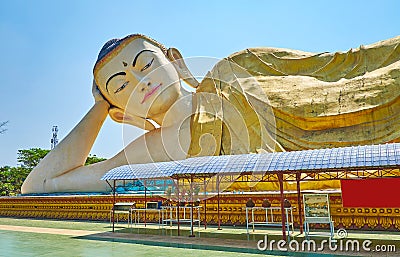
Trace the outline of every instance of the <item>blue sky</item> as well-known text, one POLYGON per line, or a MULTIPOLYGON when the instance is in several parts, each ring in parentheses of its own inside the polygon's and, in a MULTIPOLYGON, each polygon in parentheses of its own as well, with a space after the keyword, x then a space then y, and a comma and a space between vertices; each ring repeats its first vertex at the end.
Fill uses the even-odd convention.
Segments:
MULTIPOLYGON (((177 47, 185 57, 206 56, 221 58, 248 47, 269 46, 296 49, 312 52, 341 51, 400 35, 400 1, 394 0, 364 1, 284 1, 195 1, 131 1, 75 0, 61 1, 28 1, 15 0, 1 2, 0 13, 1 52, 0 67, 0 94, 1 98, 0 121, 9 120, 6 133, 0 136, 0 166, 16 164, 17 150, 38 147, 49 149, 52 125, 58 125, 60 139, 67 135, 93 105, 91 91, 92 69, 99 50, 107 40, 135 33, 141 33, 152 37, 169 47, 177 47)), ((109 158, 123 148, 122 125, 107 119, 91 152, 96 155, 109 158)), ((138 136, 142 131, 136 130, 138 136)))

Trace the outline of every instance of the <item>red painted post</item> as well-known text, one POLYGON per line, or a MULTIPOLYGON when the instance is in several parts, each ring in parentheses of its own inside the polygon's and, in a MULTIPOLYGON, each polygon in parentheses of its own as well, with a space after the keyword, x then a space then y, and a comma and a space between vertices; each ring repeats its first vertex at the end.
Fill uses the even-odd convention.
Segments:
POLYGON ((298 209, 299 216, 299 220, 300 232, 301 235, 303 232, 303 223, 302 210, 301 195, 300 182, 301 176, 301 172, 297 172, 299 173, 296 173, 297 193, 297 198, 299 211, 298 209))
POLYGON ((114 179, 113 182, 113 204, 112 209, 113 207, 112 218, 113 225, 112 228, 112 232, 114 232, 115 228, 115 219, 114 221, 115 215, 115 204, 116 200, 115 195, 115 190, 116 184, 114 179))
POLYGON ((180 199, 179 184, 179 178, 177 178, 177 194, 178 198, 177 211, 177 222, 178 236, 180 236, 180 222, 179 218, 180 212, 179 214, 180 206, 180 199))
POLYGON ((217 209, 218 223, 218 230, 222 230, 222 228, 220 226, 221 222, 220 215, 220 194, 219 190, 220 192, 219 181, 219 176, 217 173, 217 182, 216 180, 217 186, 217 202, 218 200, 217 204, 218 210, 217 209))
POLYGON ((191 235, 190 233, 189 237, 195 237, 193 229, 193 207, 194 203, 193 198, 193 174, 191 174, 190 188, 191 194, 191 210, 190 208, 191 214, 191 235))
POLYGON ((283 179, 283 175, 282 173, 278 173, 279 186, 280 192, 281 209, 282 227, 282 237, 286 242, 286 220, 284 204, 284 196, 283 179))
POLYGON ((207 213, 207 209, 206 204, 207 200, 206 197, 207 199, 206 190, 206 178, 204 178, 204 227, 206 230, 207 226, 207 219, 206 221, 207 213))
POLYGON ((144 202, 145 200, 145 204, 144 208, 145 206, 144 213, 144 221, 145 227, 147 226, 146 223, 146 217, 147 201, 147 188, 145 184, 145 180, 144 182, 143 185, 144 183, 145 193, 145 198, 144 202))

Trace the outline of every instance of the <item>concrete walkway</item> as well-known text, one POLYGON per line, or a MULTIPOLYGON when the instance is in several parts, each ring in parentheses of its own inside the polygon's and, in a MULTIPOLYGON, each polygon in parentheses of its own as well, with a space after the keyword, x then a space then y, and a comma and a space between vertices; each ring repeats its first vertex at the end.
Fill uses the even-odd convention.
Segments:
MULTIPOLYGON (((247 234, 245 229, 241 228, 225 228, 218 230, 214 227, 197 229, 194 233, 196 237, 188 237, 189 232, 187 227, 182 227, 182 233, 186 236, 175 236, 176 228, 167 226, 165 229, 159 229, 157 225, 148 224, 145 228, 142 224, 132 228, 127 228, 126 224, 117 226, 115 233, 111 232, 111 228, 108 223, 96 223, 84 222, 40 220, 11 219, 5 220, 0 217, 0 231, 8 231, 43 234, 69 236, 76 239, 89 240, 86 242, 115 242, 136 244, 160 247, 179 248, 229 252, 234 253, 239 253, 288 256, 375 256, 378 254, 374 248, 371 252, 361 251, 332 251, 326 247, 318 251, 305 252, 281 251, 277 251, 277 243, 281 238, 279 230, 270 230, 256 231, 256 233, 247 234), (268 233, 268 241, 276 240, 275 247, 272 252, 269 248, 265 251, 260 251, 257 247, 258 240, 268 233), (15 224, 22 224, 21 226, 15 224)), ((368 233, 354 232, 349 234, 349 239, 361 241, 369 239, 374 241, 375 244, 388 245, 394 245, 400 250, 400 235, 397 233, 368 233)), ((378 253, 381 256, 399 256, 399 252, 387 251, 378 253)), ((304 237, 297 233, 291 240, 302 242, 304 237)), ((319 243, 325 238, 315 238, 316 242, 319 243)), ((285 247, 288 248, 288 242, 285 247)))
POLYGON ((51 228, 31 227, 24 226, 4 225, 0 225, 0 230, 5 230, 23 232, 39 233, 50 234, 64 235, 73 236, 89 236, 87 235, 102 233, 99 231, 91 231, 81 230, 61 229, 51 228))

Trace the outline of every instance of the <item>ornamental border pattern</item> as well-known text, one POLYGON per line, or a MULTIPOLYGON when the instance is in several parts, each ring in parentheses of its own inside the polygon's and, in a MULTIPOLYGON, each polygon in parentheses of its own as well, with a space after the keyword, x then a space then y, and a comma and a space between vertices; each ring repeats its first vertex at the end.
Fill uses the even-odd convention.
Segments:
MULTIPOLYGON (((47 219, 101 220, 106 221, 110 219, 110 213, 112 205, 113 196, 48 196, 38 197, 0 197, 0 217, 40 218, 47 219)), ((369 230, 400 231, 400 208, 346 208, 342 207, 341 193, 333 193, 328 196, 330 196, 330 203, 331 215, 336 229, 341 228, 350 229, 369 230)), ((279 206, 280 202, 278 194, 265 194, 261 195, 245 194, 225 194, 220 196, 220 216, 222 225, 245 225, 245 205, 249 197, 253 199, 257 206, 261 206, 262 201, 266 198, 271 202, 273 206, 279 206)), ((217 198, 214 197, 206 201, 207 215, 207 224, 217 224, 218 220, 217 211, 217 198)), ((116 197, 116 202, 136 202, 138 207, 144 207, 144 197, 132 195, 120 195, 116 197)), ((292 203, 295 226, 298 227, 299 219, 297 204, 297 195, 288 193, 284 195, 292 203)), ((255 221, 261 221, 265 220, 265 213, 261 212, 255 212, 255 221)), ((147 215, 147 221, 156 221, 157 217, 155 213, 149 212, 147 215)), ((163 200, 163 198, 157 197, 148 197, 148 201, 154 201, 163 200)), ((278 211, 274 216, 275 220, 279 222, 281 217, 278 211)), ((127 215, 121 214, 119 220, 127 220, 127 215)), ((319 225, 314 225, 314 228, 328 228, 323 224, 319 225)), ((204 208, 201 209, 201 218, 204 222, 204 208)), ((200 203, 204 207, 204 203, 200 203)))

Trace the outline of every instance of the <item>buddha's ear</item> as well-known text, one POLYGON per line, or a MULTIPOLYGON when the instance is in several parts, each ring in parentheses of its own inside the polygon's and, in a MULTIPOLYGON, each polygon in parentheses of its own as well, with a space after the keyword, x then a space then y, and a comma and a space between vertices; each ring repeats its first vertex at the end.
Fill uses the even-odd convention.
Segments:
POLYGON ((167 55, 169 59, 174 66, 178 73, 180 78, 184 80, 187 84, 196 89, 199 84, 199 83, 196 78, 192 75, 190 71, 186 65, 182 56, 179 51, 175 48, 169 48, 167 51, 167 55))
POLYGON ((121 109, 117 107, 111 107, 109 110, 109 114, 112 119, 113 120, 120 123, 126 123, 141 128, 141 129, 150 131, 155 129, 155 126, 150 122, 144 118, 136 116, 128 115, 121 109))

